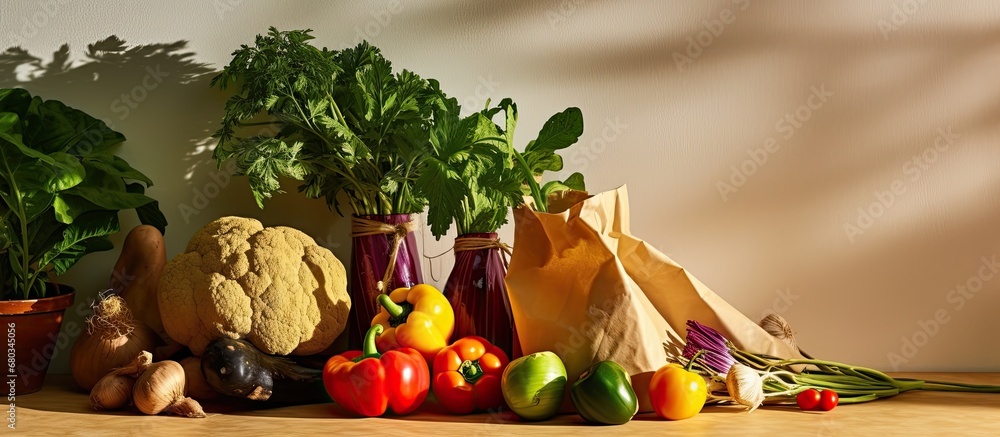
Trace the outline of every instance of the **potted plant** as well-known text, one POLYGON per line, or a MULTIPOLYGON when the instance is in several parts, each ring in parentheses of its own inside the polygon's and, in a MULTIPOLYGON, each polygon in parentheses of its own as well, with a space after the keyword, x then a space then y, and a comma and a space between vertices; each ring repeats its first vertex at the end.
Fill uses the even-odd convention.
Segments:
POLYGON ((395 72, 378 49, 365 43, 338 52, 310 45, 310 31, 278 31, 272 27, 267 35, 258 35, 253 45, 245 45, 233 53, 233 60, 212 82, 221 89, 237 84, 237 91, 227 102, 214 156, 220 165, 227 159, 233 159, 240 174, 246 175, 258 205, 280 190, 280 176, 302 181, 299 191, 311 198, 324 198, 330 207, 338 211, 345 200, 352 210, 352 252, 350 288, 353 302, 348 323, 348 341, 356 349, 379 309, 375 299, 380 293, 422 282, 411 216, 422 211, 427 201, 413 189, 415 181, 424 170, 430 146, 429 130, 436 123, 434 110, 442 104, 438 83, 405 70, 395 72))
POLYGON ((520 153, 514 146, 514 132, 517 121, 517 107, 510 99, 505 99, 496 107, 487 106, 482 111, 460 118, 461 109, 455 99, 443 99, 444 104, 431 133, 432 148, 426 169, 417 180, 416 191, 428 199, 428 221, 432 234, 440 239, 454 223, 458 234, 453 247, 456 261, 443 291, 454 309, 456 322, 453 339, 474 335, 482 336, 514 358, 521 354, 505 283, 507 259, 513 249, 498 239, 497 230, 506 223, 509 210, 525 204, 525 195, 531 199, 531 207, 544 212, 549 196, 571 189, 581 191, 585 190, 583 174, 574 173, 568 179, 540 184, 543 172, 562 170, 562 158, 555 152, 576 143, 583 131, 583 117, 579 108, 570 108, 551 117, 536 137, 520 153), (501 127, 492 120, 501 111, 504 115, 501 127))
POLYGON ((57 277, 64 273, 86 254, 114 248, 109 236, 119 231, 118 210, 135 209, 141 221, 165 230, 166 222, 155 201, 143 194, 152 181, 112 153, 111 149, 125 140, 123 135, 110 129, 106 124, 60 102, 33 97, 24 89, 0 89, 0 279, 3 285, 3 299, 0 303, 0 320, 7 332, 7 375, 14 375, 16 395, 39 391, 55 347, 64 311, 74 300, 74 288, 57 282, 57 277))

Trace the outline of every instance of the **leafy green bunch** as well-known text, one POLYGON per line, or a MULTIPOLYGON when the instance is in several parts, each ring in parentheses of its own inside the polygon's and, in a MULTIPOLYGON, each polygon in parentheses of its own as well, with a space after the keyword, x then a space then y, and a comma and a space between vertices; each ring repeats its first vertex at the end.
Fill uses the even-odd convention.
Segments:
POLYGON ((523 151, 518 151, 514 144, 514 136, 518 115, 516 104, 510 99, 504 99, 495 107, 490 107, 488 101, 485 109, 464 118, 459 118, 460 108, 454 99, 443 98, 444 105, 436 119, 440 121, 431 130, 432 151, 426 166, 417 181, 417 191, 428 198, 428 220, 433 234, 439 238, 446 233, 454 220, 459 234, 493 232, 506 223, 509 209, 524 204, 524 196, 531 196, 535 210, 548 212, 548 197, 557 192, 572 189, 585 190, 583 174, 575 173, 564 181, 551 181, 539 186, 544 171, 560 171, 563 167, 562 158, 556 152, 577 142, 583 131, 582 112, 577 108, 569 108, 552 116, 543 126, 536 139, 528 142, 523 151), (496 124, 493 120, 503 111, 503 126, 496 124))
POLYGON ((134 208, 142 222, 156 226, 163 232, 167 223, 155 200, 144 195, 145 189, 153 184, 149 178, 112 153, 112 148, 123 142, 126 138, 97 119, 54 100, 44 101, 22 89, 0 89, 0 222, 0 277, 6 298, 45 297, 45 283, 51 275, 61 275, 88 253, 113 249, 109 236, 119 231, 118 210, 134 208))
POLYGON ((280 190, 280 177, 286 177, 302 181, 299 190, 311 198, 322 198, 339 212, 341 193, 356 214, 416 213, 422 211, 427 200, 415 192, 414 185, 424 166, 429 150, 430 132, 441 109, 443 95, 436 81, 423 79, 410 71, 393 72, 391 63, 366 42, 342 51, 332 51, 310 45, 310 30, 279 31, 272 27, 266 35, 258 35, 253 46, 244 45, 233 53, 233 60, 211 83, 223 89, 238 83, 239 89, 227 102, 214 158, 220 163, 234 158, 239 173, 247 176, 258 206, 280 190), (265 126, 263 130, 252 136, 237 136, 249 126, 265 126))

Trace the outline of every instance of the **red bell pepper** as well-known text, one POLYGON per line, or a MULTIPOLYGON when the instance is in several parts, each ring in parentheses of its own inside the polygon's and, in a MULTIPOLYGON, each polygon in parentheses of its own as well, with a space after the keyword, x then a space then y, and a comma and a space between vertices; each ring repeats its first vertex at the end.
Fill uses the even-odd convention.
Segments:
POLYGON ((476 336, 470 336, 461 339, 439 351, 435 358, 433 366, 434 373, 433 390, 440 404, 448 411, 457 414, 467 414, 477 409, 484 410, 500 407, 505 403, 501 388, 502 374, 509 362, 508 357, 500 348, 489 343, 486 339, 476 336))
POLYGON ((324 385, 328 393, 334 401, 353 414, 370 417, 381 416, 390 408, 396 414, 407 414, 418 408, 427 397, 430 386, 430 376, 426 362, 419 352, 411 348, 402 348, 381 354, 377 351, 375 341, 384 329, 380 324, 371 327, 365 337, 363 351, 350 351, 330 358, 324 367, 323 376, 324 385))

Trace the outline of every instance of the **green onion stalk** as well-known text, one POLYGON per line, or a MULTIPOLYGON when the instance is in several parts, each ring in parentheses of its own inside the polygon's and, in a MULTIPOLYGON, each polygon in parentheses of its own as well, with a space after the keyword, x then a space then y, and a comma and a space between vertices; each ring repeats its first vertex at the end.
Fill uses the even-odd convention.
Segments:
MULTIPOLYGON (((727 374, 735 364, 743 365, 757 372, 763 381, 762 388, 767 404, 794 404, 796 396, 801 392, 810 389, 835 391, 840 397, 840 404, 860 403, 893 396, 913 390, 988 393, 1000 393, 1000 386, 957 383, 904 378, 894 378, 876 369, 811 358, 787 359, 741 350, 717 331, 690 319, 687 323, 687 332, 681 361, 695 361, 695 369, 710 379, 715 387, 725 383, 727 374)), ((720 393, 713 393, 718 398, 727 398, 720 393)), ((729 394, 737 388, 727 387, 729 394)))

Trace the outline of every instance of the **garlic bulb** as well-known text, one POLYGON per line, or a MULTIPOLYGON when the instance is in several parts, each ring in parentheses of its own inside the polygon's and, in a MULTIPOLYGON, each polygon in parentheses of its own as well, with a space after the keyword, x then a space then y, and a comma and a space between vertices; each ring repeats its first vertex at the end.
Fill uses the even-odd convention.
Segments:
POLYGON ((184 396, 185 380, 184 368, 178 362, 169 360, 155 363, 151 365, 139 376, 133 391, 133 402, 140 411, 146 414, 154 415, 163 412, 189 417, 205 418, 205 414, 199 403, 193 399, 184 396))
POLYGON ((781 340, 794 347, 798 348, 794 337, 794 333, 790 326, 784 318, 777 314, 771 313, 760 321, 760 326, 767 332, 776 338, 781 340))
POLYGON ((143 351, 126 366, 112 370, 95 384, 91 392, 90 401, 92 408, 98 411, 118 409, 128 404, 131 400, 136 377, 145 370, 152 360, 151 353, 143 351))
POLYGON ((763 380, 758 372, 744 365, 737 363, 732 366, 726 376, 726 387, 733 401, 746 407, 750 413, 761 405, 765 398, 763 387, 763 380))
POLYGON ((762 319, 759 325, 767 332, 776 338, 784 342, 800 353, 804 358, 813 358, 799 347, 794 336, 794 332, 786 320, 782 316, 772 313, 762 319))
POLYGON ((118 409, 124 407, 131 401, 133 388, 135 381, 133 377, 110 374, 99 380, 94 387, 90 396, 90 402, 93 409, 97 411, 112 410, 118 409))
POLYGON ((143 351, 154 350, 156 336, 147 326, 135 321, 123 298, 114 294, 103 294, 95 307, 94 314, 87 321, 87 329, 76 341, 71 351, 70 362, 72 376, 79 386, 86 390, 92 389, 98 381, 113 369, 127 364, 143 351))

